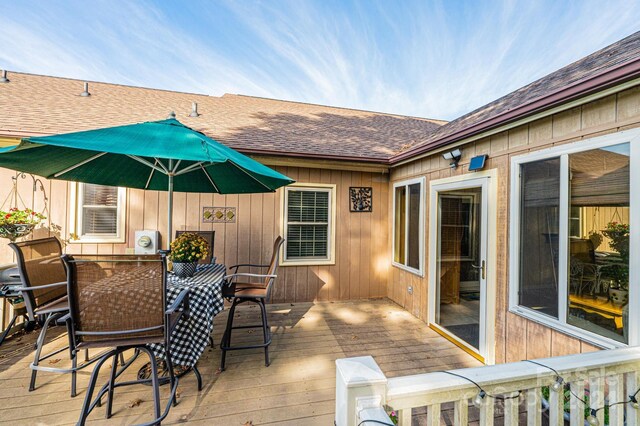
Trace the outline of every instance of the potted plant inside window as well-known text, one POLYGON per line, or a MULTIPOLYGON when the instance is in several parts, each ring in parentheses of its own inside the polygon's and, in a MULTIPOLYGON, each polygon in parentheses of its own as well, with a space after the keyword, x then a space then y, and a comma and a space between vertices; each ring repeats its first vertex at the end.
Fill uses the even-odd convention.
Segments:
POLYGON ((609 297, 615 303, 623 305, 627 303, 628 297, 629 271, 629 225, 624 223, 610 222, 602 232, 610 241, 609 246, 620 255, 620 263, 612 265, 606 267, 606 273, 611 277, 617 288, 609 288, 609 297))
POLYGON ((206 240, 200 236, 194 233, 183 233, 171 243, 171 250, 169 257, 173 264, 173 270, 176 276, 184 278, 191 277, 195 274, 198 261, 207 257, 210 248, 206 240))
POLYGON ((26 208, 24 209, 12 208, 7 211, 0 211, 0 238, 6 238, 13 242, 18 238, 25 236, 31 233, 36 225, 42 220, 46 218, 45 216, 30 209, 26 208))

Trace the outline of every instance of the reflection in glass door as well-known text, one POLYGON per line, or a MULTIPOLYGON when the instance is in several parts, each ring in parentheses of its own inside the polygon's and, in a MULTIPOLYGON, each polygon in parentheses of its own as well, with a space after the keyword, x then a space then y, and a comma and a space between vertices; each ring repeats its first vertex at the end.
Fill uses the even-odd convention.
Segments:
POLYGON ((437 192, 438 220, 437 227, 438 237, 436 268, 436 302, 435 323, 446 331, 477 350, 481 350, 480 344, 482 336, 482 320, 483 286, 485 278, 485 255, 483 247, 482 187, 476 187, 437 192))

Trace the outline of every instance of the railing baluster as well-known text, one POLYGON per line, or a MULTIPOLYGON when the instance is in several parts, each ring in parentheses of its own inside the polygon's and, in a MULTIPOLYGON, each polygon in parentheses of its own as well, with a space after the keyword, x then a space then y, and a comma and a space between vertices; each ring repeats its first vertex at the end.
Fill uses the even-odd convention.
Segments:
POLYGON ((550 388, 549 391, 549 426, 564 426, 564 391, 560 390, 558 393, 550 388))
POLYGON ((484 402, 480 408, 480 426, 493 426, 494 422, 494 402, 493 398, 489 397, 485 397, 484 402))
POLYGON ((434 405, 429 405, 427 408, 427 426, 439 426, 440 424, 441 408, 440 404, 432 404, 434 405))
POLYGON ((528 389, 526 396, 527 408, 527 426, 541 426, 541 388, 528 389))
POLYGON ((575 382, 571 382, 570 387, 572 394, 570 398, 570 426, 583 426, 585 417, 584 412, 585 407, 583 402, 585 393, 585 385, 584 381, 579 381, 575 382))
POLYGON ((412 410, 413 409, 409 408, 407 409, 403 409, 398 411, 398 426, 411 426, 412 420, 412 410))
POLYGON ((624 422, 624 414, 625 404, 616 404, 616 403, 625 401, 628 399, 624 392, 624 379, 622 375, 618 374, 618 375, 609 376, 607 379, 608 389, 608 399, 610 404, 615 404, 617 405, 611 405, 609 409, 609 426, 623 426, 624 422))
POLYGON ((455 402, 454 409, 454 426, 466 426, 468 423, 468 399, 460 400, 455 402))
MULTIPOLYGON (((637 390, 640 385, 640 374, 637 372, 631 372, 626 374, 626 394, 633 395, 637 390)), ((626 422, 627 426, 640 426, 640 410, 632 408, 631 404, 627 404, 626 409, 626 422)), ((636 396, 636 397, 640 397, 640 394, 636 396)))
MULTIPOLYGON (((605 388, 604 377, 592 377, 589 381, 589 399, 590 405, 592 409, 598 409, 604 406, 605 394, 605 388)), ((605 410, 601 409, 597 411, 596 416, 599 421, 599 424, 604 425, 604 420, 605 410)))
POLYGON ((504 399, 504 425, 518 425, 519 421, 519 404, 520 398, 514 398, 510 399, 504 399))

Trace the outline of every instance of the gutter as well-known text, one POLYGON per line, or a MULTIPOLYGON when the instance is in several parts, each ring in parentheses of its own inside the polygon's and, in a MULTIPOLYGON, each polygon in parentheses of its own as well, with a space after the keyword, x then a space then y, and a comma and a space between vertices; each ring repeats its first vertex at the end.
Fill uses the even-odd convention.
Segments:
POLYGON ((640 76, 640 58, 623 63, 599 74, 578 81, 571 85, 567 86, 496 116, 492 117, 452 134, 404 152, 393 157, 389 161, 390 166, 399 163, 449 144, 457 142, 482 132, 505 125, 523 117, 544 111, 556 106, 623 83, 640 76))

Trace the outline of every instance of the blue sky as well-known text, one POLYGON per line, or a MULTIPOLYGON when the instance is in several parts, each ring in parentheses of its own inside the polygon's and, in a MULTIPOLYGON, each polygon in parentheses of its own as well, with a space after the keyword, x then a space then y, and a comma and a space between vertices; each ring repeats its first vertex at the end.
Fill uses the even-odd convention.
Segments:
POLYGON ((217 95, 237 93, 451 120, 638 30, 640 1, 491 1, 302 1, 93 1, 40 1, 0 1, 0 67, 12 70, 217 95))

